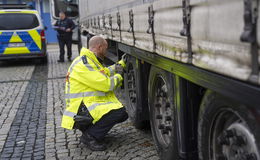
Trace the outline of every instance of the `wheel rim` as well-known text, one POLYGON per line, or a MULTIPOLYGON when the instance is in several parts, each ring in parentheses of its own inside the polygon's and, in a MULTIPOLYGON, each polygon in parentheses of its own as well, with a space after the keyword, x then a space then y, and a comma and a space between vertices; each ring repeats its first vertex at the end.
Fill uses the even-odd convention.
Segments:
POLYGON ((128 87, 129 96, 130 102, 129 100, 130 104, 131 105, 129 105, 131 109, 131 111, 135 112, 136 108, 136 98, 137 100, 136 94, 137 96, 136 92, 136 88, 135 77, 134 68, 132 64, 130 63, 128 67, 127 81, 128 87))
POLYGON ((256 160, 260 159, 257 147, 255 138, 247 126, 247 125, 244 120, 240 118, 237 114, 232 111, 228 110, 223 110, 217 117, 215 123, 215 124, 212 130, 210 144, 211 142, 210 155, 211 159, 218 160, 238 160, 236 159, 245 160, 256 160))
POLYGON ((173 126, 172 122, 173 110, 170 101, 169 94, 168 94, 170 89, 168 88, 165 80, 164 77, 158 75, 156 78, 155 83, 154 89, 155 92, 153 100, 154 102, 154 111, 152 119, 153 119, 155 128, 155 133, 159 143, 165 147, 169 146, 171 142, 172 132, 172 126, 173 126))

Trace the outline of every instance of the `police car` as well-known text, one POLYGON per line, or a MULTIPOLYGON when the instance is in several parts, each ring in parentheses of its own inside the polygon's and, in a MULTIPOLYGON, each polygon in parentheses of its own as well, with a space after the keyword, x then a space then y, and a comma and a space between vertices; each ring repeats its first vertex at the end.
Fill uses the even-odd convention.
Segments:
POLYGON ((0 60, 6 59, 29 58, 40 58, 45 62, 47 58, 45 34, 44 30, 45 28, 40 18, 38 11, 30 9, 29 10, 27 5, 0 5, 0 60))

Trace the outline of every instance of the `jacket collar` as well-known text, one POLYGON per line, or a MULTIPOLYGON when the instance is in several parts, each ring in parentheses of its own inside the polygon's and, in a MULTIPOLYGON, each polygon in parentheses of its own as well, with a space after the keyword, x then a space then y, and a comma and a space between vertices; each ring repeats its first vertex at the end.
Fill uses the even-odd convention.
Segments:
POLYGON ((96 56, 93 52, 88 49, 84 47, 82 47, 80 54, 80 56, 84 56, 85 55, 96 63, 100 66, 102 66, 102 65, 99 60, 98 60, 96 56))

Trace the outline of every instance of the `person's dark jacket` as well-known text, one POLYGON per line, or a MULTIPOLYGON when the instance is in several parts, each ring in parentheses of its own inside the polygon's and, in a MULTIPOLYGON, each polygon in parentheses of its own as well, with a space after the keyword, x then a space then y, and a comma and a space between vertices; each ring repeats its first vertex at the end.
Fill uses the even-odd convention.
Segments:
POLYGON ((75 26, 74 22, 70 19, 66 17, 64 20, 57 20, 55 24, 54 23, 54 28, 57 30, 58 34, 58 36, 70 36, 72 35, 72 31, 75 27, 75 26), (66 31, 68 28, 72 30, 70 32, 66 32, 66 31))

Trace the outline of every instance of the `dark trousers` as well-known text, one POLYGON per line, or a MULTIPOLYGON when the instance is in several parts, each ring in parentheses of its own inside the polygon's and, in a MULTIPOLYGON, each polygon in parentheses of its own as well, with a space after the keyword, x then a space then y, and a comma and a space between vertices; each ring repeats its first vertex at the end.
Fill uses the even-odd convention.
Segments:
POLYGON ((68 59, 70 59, 72 55, 72 35, 58 35, 57 37, 59 42, 60 54, 59 58, 61 59, 59 60, 64 60, 64 56, 65 52, 64 48, 66 44, 67 48, 67 55, 68 59))
POLYGON ((103 116, 99 121, 94 124, 87 127, 88 128, 81 127, 80 130, 84 133, 82 134, 86 133, 96 138, 96 140, 101 141, 102 141, 105 136, 115 124, 120 123, 128 119, 128 115, 126 111, 125 107, 115 110, 112 110, 108 113, 103 116))

